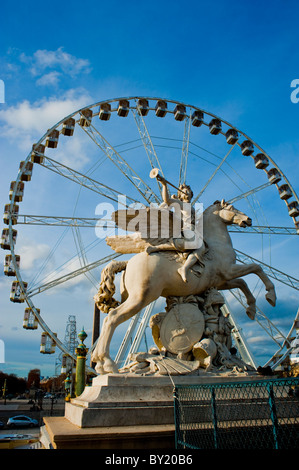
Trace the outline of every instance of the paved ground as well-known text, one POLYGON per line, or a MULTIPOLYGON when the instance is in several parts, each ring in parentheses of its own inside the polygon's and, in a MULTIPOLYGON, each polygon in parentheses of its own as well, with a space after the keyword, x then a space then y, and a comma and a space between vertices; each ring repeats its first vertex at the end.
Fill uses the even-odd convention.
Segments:
POLYGON ((34 437, 39 437, 40 433, 40 427, 29 428, 21 427, 23 428, 18 428, 8 429, 10 428, 2 429, 0 431, 0 437, 1 435, 14 434, 29 434, 33 436, 34 437))
POLYGON ((33 428, 28 427, 18 428, 10 428, 6 426, 7 420, 11 417, 19 415, 25 415, 34 419, 38 420, 40 425, 42 425, 42 420, 43 416, 64 416, 65 401, 62 397, 52 404, 50 399, 44 399, 42 403, 42 411, 33 411, 29 409, 32 408, 32 404, 28 404, 28 399, 20 400, 7 400, 6 405, 4 405, 4 401, 0 399, 0 419, 5 425, 4 429, 0 429, 0 434, 19 433, 26 433, 34 435, 39 435, 39 427, 33 428))
POLYGON ((8 400, 4 406, 4 400, 0 400, 0 419, 5 425, 4 429, 0 429, 0 435, 11 434, 28 434, 36 438, 40 438, 40 426, 34 427, 33 428, 27 427, 10 428, 6 426, 7 421, 9 417, 20 415, 24 415, 38 420, 41 425, 43 424, 42 416, 63 416, 64 412, 65 402, 63 398, 60 398, 52 404, 51 399, 43 399, 42 406, 43 410, 41 412, 29 410, 32 408, 32 404, 28 404, 28 399, 16 400, 8 400))

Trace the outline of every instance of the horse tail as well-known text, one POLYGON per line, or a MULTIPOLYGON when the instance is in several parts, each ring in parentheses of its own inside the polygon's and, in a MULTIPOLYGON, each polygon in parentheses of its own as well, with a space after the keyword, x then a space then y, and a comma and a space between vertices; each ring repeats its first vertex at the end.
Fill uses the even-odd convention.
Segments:
POLYGON ((114 285, 115 274, 125 270, 127 265, 128 261, 111 261, 102 271, 101 275, 101 279, 100 286, 98 292, 95 296, 94 299, 97 306, 103 313, 109 313, 110 310, 117 307, 121 303, 113 298, 115 291, 115 283, 114 285))

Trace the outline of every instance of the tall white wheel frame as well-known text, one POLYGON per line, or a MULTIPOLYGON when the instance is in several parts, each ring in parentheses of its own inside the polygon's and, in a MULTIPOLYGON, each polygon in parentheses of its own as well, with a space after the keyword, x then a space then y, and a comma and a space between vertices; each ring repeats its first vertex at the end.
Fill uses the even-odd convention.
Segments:
MULTIPOLYGON (((106 264, 110 260, 119 256, 106 247, 102 255, 89 262, 80 228, 95 227, 99 218, 72 213, 63 215, 46 213, 36 214, 22 212, 20 205, 35 172, 48 171, 50 175, 80 188, 75 210, 83 190, 97 195, 97 204, 106 201, 115 205, 119 202, 119 194, 126 194, 126 204, 159 204, 161 200, 160 189, 156 182, 149 178, 149 171, 154 167, 158 167, 163 175, 177 185, 186 181, 194 191, 193 203, 203 201, 206 206, 223 197, 238 206, 246 203, 254 226, 246 229, 248 236, 261 238, 282 235, 292 239, 292 245, 299 232, 299 200, 294 188, 284 173, 265 151, 242 131, 217 115, 195 106, 168 99, 135 96, 101 101, 76 111, 58 122, 41 137, 21 164, 15 181, 11 183, 10 202, 5 206, 4 221, 7 231, 6 238, 2 236, 2 248, 9 249, 11 268, 16 278, 23 300, 31 310, 41 328, 63 352, 75 359, 45 320, 35 304, 34 297, 83 274, 90 278, 94 286, 99 280, 92 276, 93 270, 106 264), (38 239, 39 226, 72 228, 80 267, 44 283, 30 285, 22 275, 18 257, 15 231, 26 225, 35 227, 35 233, 38 239), (85 136, 88 147, 92 141, 98 153, 94 158, 93 164, 89 161, 79 170, 54 157, 63 140, 71 139, 80 132, 80 140, 85 136), (262 200, 265 193, 275 201, 276 215, 282 214, 283 223, 267 222, 262 200), (93 176, 100 167, 101 173, 93 176), (244 179, 249 176, 249 183, 244 179)), ((277 346, 277 350, 267 359, 267 364, 276 364, 289 354, 291 341, 298 326, 298 315, 293 314, 295 319, 288 334, 284 334, 259 307, 256 320, 277 346)), ((245 237, 244 229, 231 227, 239 262, 258 261, 268 275, 294 292, 299 290, 299 280, 284 271, 282 266, 278 269, 255 256, 238 249, 237 236, 245 237)), ((236 298, 239 306, 243 311, 243 299, 239 291, 231 291, 231 298, 236 298)), ((236 338, 241 338, 237 324, 234 320, 236 338)), ((109 220, 104 223, 106 228, 110 226, 109 220)), ((233 309, 229 309, 234 319, 233 309)))

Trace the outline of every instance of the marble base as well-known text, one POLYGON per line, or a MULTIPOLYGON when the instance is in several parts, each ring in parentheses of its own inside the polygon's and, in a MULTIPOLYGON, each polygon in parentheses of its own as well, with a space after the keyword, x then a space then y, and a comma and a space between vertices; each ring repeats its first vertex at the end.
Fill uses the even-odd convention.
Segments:
POLYGON ((62 450, 69 449, 73 450, 86 449, 121 450, 140 449, 144 450, 175 449, 175 425, 124 426, 80 428, 72 423, 64 417, 43 417, 44 425, 41 429, 41 435, 40 440, 44 449, 55 449, 62 450))
POLYGON ((86 387, 83 393, 66 404, 65 411, 65 418, 71 423, 81 428, 152 425, 174 425, 174 417, 173 393, 175 385, 188 385, 216 383, 225 383, 256 380, 261 380, 256 373, 235 374, 231 373, 216 374, 203 372, 202 375, 190 376, 191 375, 173 377, 163 376, 140 376, 133 374, 110 374, 97 377, 93 379, 92 386, 86 387))

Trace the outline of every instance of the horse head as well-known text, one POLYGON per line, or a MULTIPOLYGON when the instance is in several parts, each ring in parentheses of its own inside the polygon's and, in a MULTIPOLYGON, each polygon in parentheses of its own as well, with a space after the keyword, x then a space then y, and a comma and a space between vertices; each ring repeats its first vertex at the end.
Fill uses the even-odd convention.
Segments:
POLYGON ((242 212, 238 210, 231 204, 223 200, 221 201, 215 201, 214 205, 216 205, 217 211, 220 218, 228 225, 236 224, 242 227, 252 226, 252 219, 242 212))

